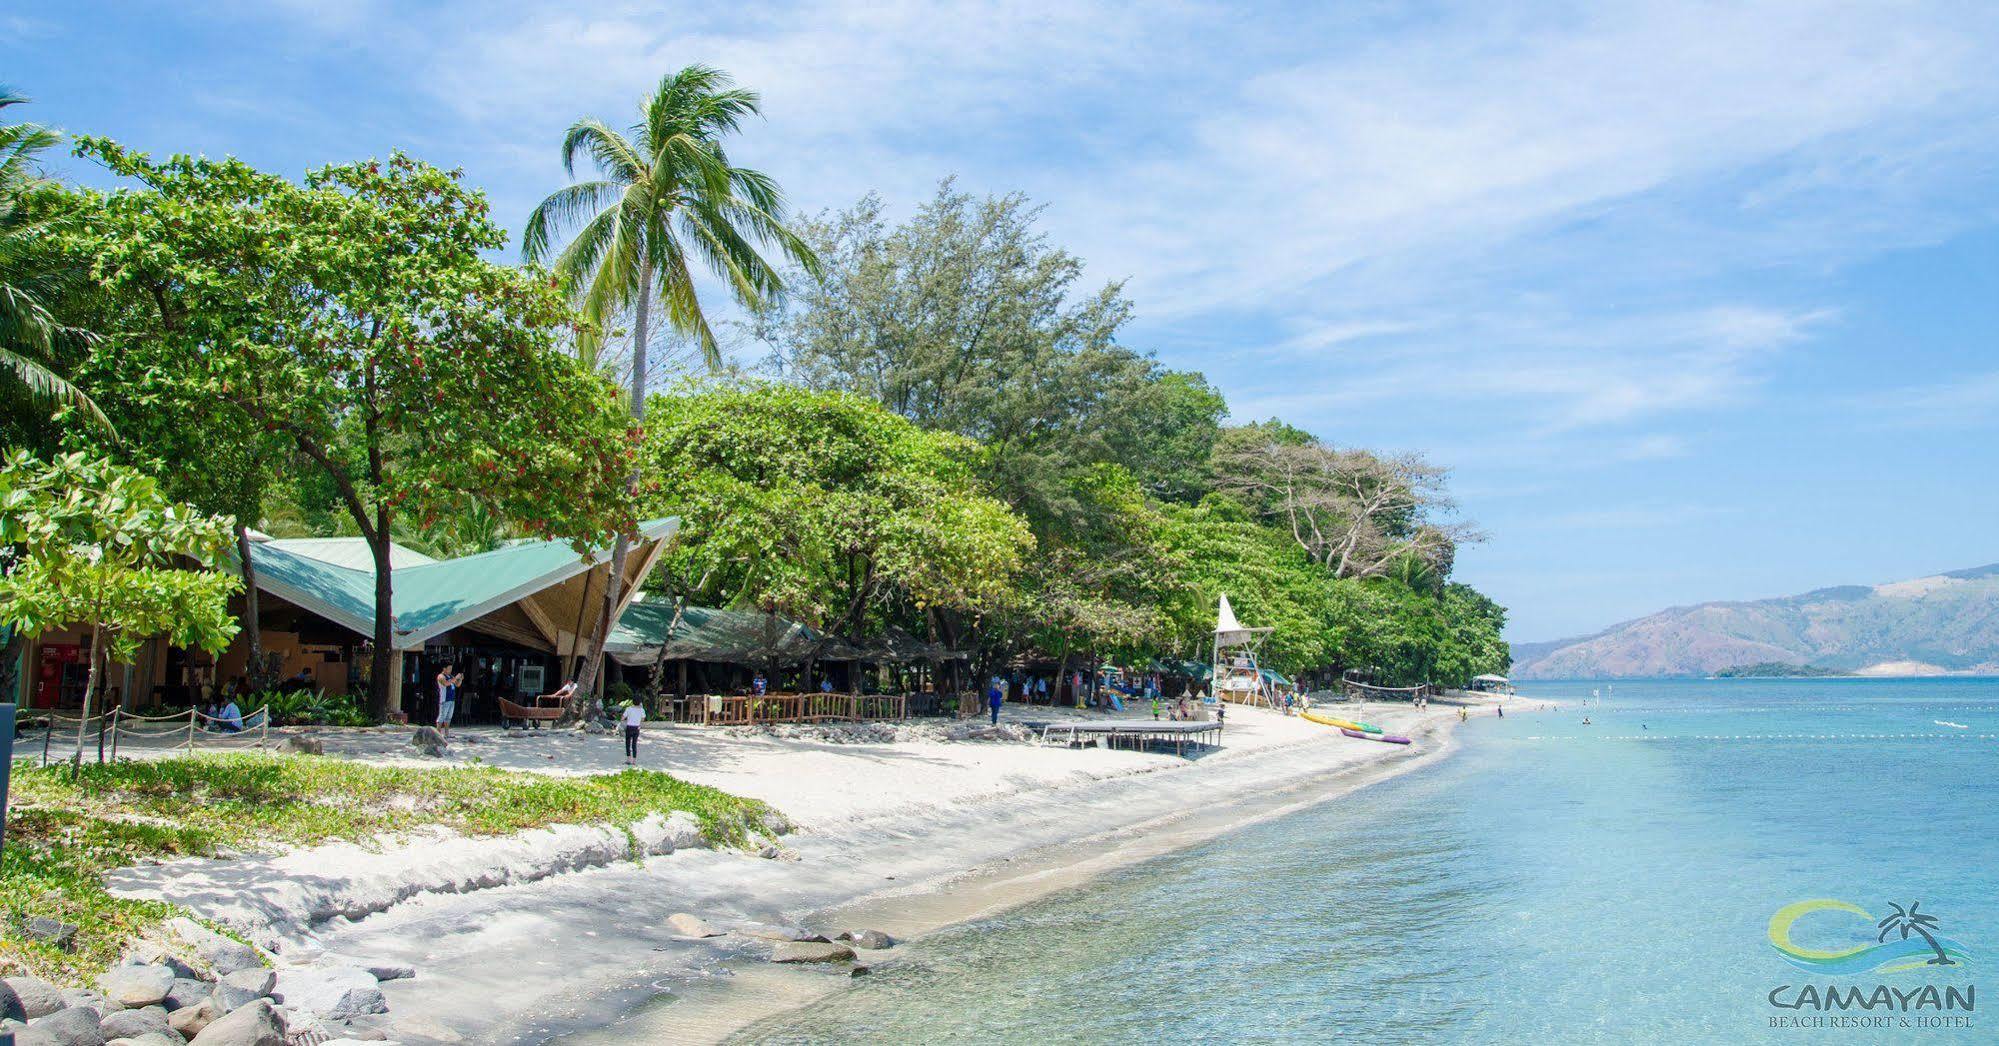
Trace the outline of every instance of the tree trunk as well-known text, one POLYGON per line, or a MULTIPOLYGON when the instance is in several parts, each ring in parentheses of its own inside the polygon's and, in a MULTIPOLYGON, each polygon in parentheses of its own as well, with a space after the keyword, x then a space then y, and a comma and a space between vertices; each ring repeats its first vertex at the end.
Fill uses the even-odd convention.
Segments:
POLYGON ((400 687, 400 679, 391 679, 391 652, 394 628, 390 550, 390 535, 386 509, 377 513, 377 524, 369 542, 375 565, 375 607, 368 715, 374 722, 385 722, 389 717, 391 692, 400 687))
MULTIPOLYGON (((630 548, 630 536, 620 533, 614 543, 612 557, 609 564, 600 627, 591 645, 590 652, 578 674, 578 696, 590 692, 601 667, 605 647, 621 595, 624 563, 630 548)), ((650 307, 653 288, 653 271, 650 256, 641 258, 640 282, 635 311, 633 357, 630 394, 631 412, 635 422, 643 423, 648 360, 650 307)), ((636 467, 628 478, 628 491, 636 491, 639 479, 636 467)), ((633 579, 635 584, 644 579, 633 579)))
POLYGON ((72 763, 72 780, 79 775, 85 739, 99 677, 99 664, 101 652, 101 628, 95 621, 92 626, 87 677, 72 763))
POLYGON ((274 683, 264 662, 259 624, 259 604, 255 570, 247 525, 239 521, 235 527, 241 574, 244 585, 244 608, 242 616, 242 626, 248 642, 247 682, 253 692, 261 692, 272 688, 274 683))

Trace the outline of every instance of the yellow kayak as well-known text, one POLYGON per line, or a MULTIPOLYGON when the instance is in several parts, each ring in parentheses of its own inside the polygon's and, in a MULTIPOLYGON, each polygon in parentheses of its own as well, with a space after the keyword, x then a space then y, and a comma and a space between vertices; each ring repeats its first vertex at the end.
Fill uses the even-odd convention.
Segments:
POLYGON ((1359 731, 1363 733, 1384 733, 1380 728, 1366 724, 1337 718, 1309 709, 1301 712, 1301 716, 1309 721, 1328 726, 1359 731))

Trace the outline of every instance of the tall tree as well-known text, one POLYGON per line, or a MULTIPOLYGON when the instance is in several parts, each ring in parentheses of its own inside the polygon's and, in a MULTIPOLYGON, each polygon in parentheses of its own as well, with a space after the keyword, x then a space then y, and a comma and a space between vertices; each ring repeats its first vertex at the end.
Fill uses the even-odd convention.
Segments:
MULTIPOLYGON (((39 170, 38 155, 60 142, 60 133, 34 123, 0 124, 0 368, 11 372, 39 401, 72 407, 98 428, 111 432, 111 424, 94 400, 50 365, 59 346, 80 344, 89 336, 79 328, 62 323, 50 309, 49 298, 60 290, 69 274, 61 265, 50 264, 45 245, 59 231, 61 218, 35 206, 51 185, 39 170)), ((0 110, 28 101, 8 87, 0 86, 0 110)))
POLYGON ((370 713, 387 715, 394 630, 390 537, 405 522, 427 527, 474 496, 533 535, 571 539, 581 550, 637 528, 625 481, 636 453, 636 434, 610 386, 561 350, 575 316, 547 275, 495 264, 481 255, 505 243, 482 195, 461 185, 459 176, 404 157, 323 168, 297 184, 240 163, 176 157, 159 164, 107 140, 85 138, 78 150, 144 185, 100 198, 75 246, 104 292, 139 305, 114 314, 121 324, 103 340, 117 359, 102 366, 172 390, 176 403, 210 401, 270 433, 322 477, 374 556, 375 614, 370 713))
MULTIPOLYGON (((549 261, 599 333, 583 338, 586 356, 594 354, 594 340, 629 309, 632 316, 631 416, 643 422, 653 301, 660 299, 669 328, 696 340, 711 368, 720 367, 720 351, 696 289, 690 255, 724 283, 736 301, 755 311, 782 295, 785 281, 763 252, 770 249, 811 270, 818 266, 812 251, 784 225, 784 196, 767 174, 730 164, 722 141, 761 110, 757 92, 735 86, 727 73, 692 64, 664 78, 640 107, 640 120, 625 134, 594 118, 579 119, 567 132, 561 148, 565 169, 573 179, 578 155, 588 155, 601 177, 557 190, 532 211, 523 238, 523 253, 530 261, 549 261), (576 233, 558 252, 553 244, 572 227, 576 233)), ((622 584, 620 573, 629 537, 620 533, 604 598, 602 626, 578 675, 579 693, 588 694, 595 681, 622 584)))

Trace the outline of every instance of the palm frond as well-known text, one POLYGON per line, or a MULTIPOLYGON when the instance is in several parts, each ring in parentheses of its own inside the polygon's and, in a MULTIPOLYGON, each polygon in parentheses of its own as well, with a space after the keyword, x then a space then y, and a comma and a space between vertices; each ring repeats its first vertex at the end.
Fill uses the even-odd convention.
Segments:
POLYGON ((80 388, 37 360, 5 348, 0 348, 0 367, 13 372, 37 399, 54 403, 66 402, 83 414, 93 425, 116 439, 117 430, 92 398, 80 388))
POLYGON ((524 229, 522 247, 524 257, 532 261, 544 261, 550 255, 552 240, 570 225, 585 221, 607 208, 615 206, 624 190, 619 184, 606 180, 597 180, 570 185, 554 192, 534 208, 524 229))
POLYGON ((561 150, 565 171, 574 177, 574 162, 578 153, 587 153, 606 179, 628 183, 645 180, 647 166, 641 154, 626 137, 594 117, 577 120, 566 132, 561 150))

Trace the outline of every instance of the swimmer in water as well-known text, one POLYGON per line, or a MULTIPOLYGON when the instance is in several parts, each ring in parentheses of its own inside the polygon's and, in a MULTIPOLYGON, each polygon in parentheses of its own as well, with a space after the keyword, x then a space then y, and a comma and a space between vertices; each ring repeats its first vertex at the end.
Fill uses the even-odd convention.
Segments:
POLYGON ((1589 717, 1585 717, 1583 721, 1583 725, 1591 725, 1591 721, 1589 717))

